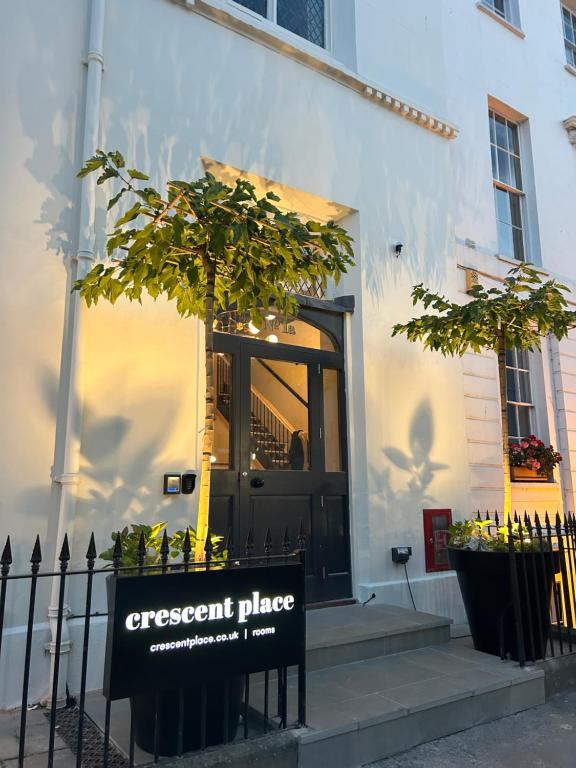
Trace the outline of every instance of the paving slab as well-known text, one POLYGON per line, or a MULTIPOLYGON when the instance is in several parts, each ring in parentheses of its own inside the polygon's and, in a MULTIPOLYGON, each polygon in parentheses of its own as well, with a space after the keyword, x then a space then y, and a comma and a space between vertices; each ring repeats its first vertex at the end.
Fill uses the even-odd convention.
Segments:
MULTIPOLYGON (((308 677, 308 730, 298 737, 300 743, 299 764, 301 768, 313 768, 325 762, 333 768, 354 768, 439 737, 542 704, 544 700, 544 673, 536 667, 525 667, 474 651, 461 641, 451 641, 441 645, 353 663, 310 673, 308 677)), ((289 680, 289 688, 296 686, 295 680, 289 680)))
POLYGON ((546 704, 485 725, 479 726, 439 740, 435 740, 393 757, 371 764, 369 768, 461 768, 465 766, 488 768, 573 768, 576 763, 576 689, 555 696, 546 704))
MULTIPOLYGON (((25 757, 29 757, 47 753, 49 738, 49 721, 46 716, 44 709, 40 708, 27 711, 26 726, 25 757)), ((7 761, 17 758, 19 753, 20 711, 0 712, 0 761, 7 761)), ((67 749, 65 744, 59 737, 56 730, 55 737, 55 750, 59 751, 67 749)))

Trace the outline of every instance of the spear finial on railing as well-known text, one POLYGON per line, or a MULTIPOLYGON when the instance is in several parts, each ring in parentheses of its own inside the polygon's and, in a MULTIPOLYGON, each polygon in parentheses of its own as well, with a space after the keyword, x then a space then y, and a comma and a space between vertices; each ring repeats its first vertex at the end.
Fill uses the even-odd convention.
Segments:
POLYGON ((144 567, 146 559, 146 542, 143 530, 140 534, 137 547, 136 556, 138 568, 141 569, 144 567))
POLYGON ((297 546, 299 550, 306 550, 306 536, 302 519, 301 518, 297 540, 297 546))
POLYGON ((253 536, 252 528, 249 528, 246 540, 244 550, 245 548, 245 557, 251 557, 254 549, 253 536))
POLYGON ((555 522, 555 526, 557 534, 557 535, 561 536, 562 534, 562 521, 558 510, 556 513, 555 522))
POLYGON ((212 535, 209 527, 208 526, 204 548, 205 556, 205 564, 206 570, 209 570, 211 561, 212 561, 213 551, 212 535))
POLYGON ((500 522, 499 517, 497 509, 494 514, 494 521, 496 528, 499 528, 500 526, 500 522))
POLYGON ((269 559, 271 555, 272 551, 272 538, 270 529, 268 526, 266 533, 264 544, 264 553, 267 559, 269 559))
POLYGON ((162 566, 167 566, 170 550, 169 542, 166 529, 164 529, 163 534, 162 540, 160 548, 161 562, 162 566))
POLYGON ((122 555, 123 557, 122 548, 121 533, 119 530, 116 534, 114 546, 112 559, 113 567, 114 571, 118 571, 122 564, 122 555))
POLYGON ((190 562, 192 548, 189 527, 187 527, 185 533, 183 544, 182 546, 183 562, 186 570, 188 570, 188 566, 190 562))
POLYGON ((535 523, 536 535, 539 541, 540 547, 541 552, 543 548, 543 539, 542 528, 539 516, 537 512, 535 512, 535 519, 534 517, 535 523))
POLYGON ((68 564, 70 560, 70 553, 67 533, 65 533, 62 545, 59 556, 60 565, 60 569, 63 573, 67 570, 68 564))
POLYGON ((291 543, 289 535, 288 527, 286 526, 283 538, 282 545, 282 553, 286 558, 290 553, 291 547, 291 543))
POLYGON ((10 537, 8 534, 6 541, 2 554, 0 558, 0 564, 1 568, 0 572, 2 576, 7 576, 9 573, 10 567, 13 561, 11 549, 11 542, 10 537))
POLYGON ((224 546, 224 550, 227 554, 227 559, 229 563, 232 560, 234 555, 234 549, 233 530, 231 525, 228 529, 227 537, 224 546))
POLYGON ((31 569, 33 574, 37 574, 39 570, 42 559, 41 549, 39 535, 37 535, 33 549, 30 561, 32 565, 31 569))
POLYGON ((85 557, 86 557, 88 570, 93 570, 97 554, 95 543, 94 533, 92 532, 90 537, 89 544, 85 557))

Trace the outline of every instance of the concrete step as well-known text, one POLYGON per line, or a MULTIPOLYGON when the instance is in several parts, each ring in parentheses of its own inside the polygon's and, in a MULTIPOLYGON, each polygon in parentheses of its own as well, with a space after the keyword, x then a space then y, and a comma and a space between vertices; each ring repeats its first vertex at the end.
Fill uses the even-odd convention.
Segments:
POLYGON ((377 605, 363 606, 356 604, 307 611, 307 667, 309 671, 318 670, 444 643, 450 639, 450 619, 393 606, 377 605))
MULTIPOLYGON (((401 752, 423 743, 542 704, 545 700, 545 683, 543 670, 533 667, 521 668, 516 664, 477 652, 457 640, 441 645, 314 672, 308 676, 308 730, 298 732, 298 768, 315 768, 320 765, 328 765, 332 768, 355 768, 401 752)), ((291 699, 295 697, 295 680, 288 682, 293 689, 291 699)))

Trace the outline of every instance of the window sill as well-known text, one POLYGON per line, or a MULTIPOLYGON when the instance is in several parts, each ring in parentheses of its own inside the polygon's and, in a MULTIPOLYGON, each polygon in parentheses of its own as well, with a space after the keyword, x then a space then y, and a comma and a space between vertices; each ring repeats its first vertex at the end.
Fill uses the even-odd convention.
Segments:
POLYGON ((571 65, 567 63, 566 65, 565 63, 565 70, 568 72, 572 75, 576 77, 576 68, 571 65))
POLYGON ((504 19, 496 13, 491 10, 481 2, 477 2, 476 7, 481 11, 507 29, 521 39, 525 39, 525 33, 518 27, 504 19))

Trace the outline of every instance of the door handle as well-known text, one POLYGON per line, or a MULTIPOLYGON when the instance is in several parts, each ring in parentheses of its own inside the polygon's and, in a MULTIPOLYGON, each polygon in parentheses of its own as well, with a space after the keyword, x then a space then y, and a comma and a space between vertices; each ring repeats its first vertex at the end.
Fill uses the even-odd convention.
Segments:
POLYGON ((250 482, 250 486, 253 488, 262 488, 265 484, 263 479, 259 477, 253 477, 250 482))

